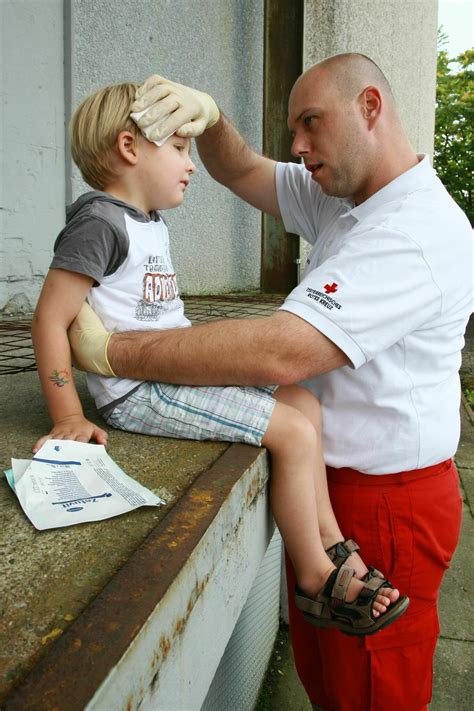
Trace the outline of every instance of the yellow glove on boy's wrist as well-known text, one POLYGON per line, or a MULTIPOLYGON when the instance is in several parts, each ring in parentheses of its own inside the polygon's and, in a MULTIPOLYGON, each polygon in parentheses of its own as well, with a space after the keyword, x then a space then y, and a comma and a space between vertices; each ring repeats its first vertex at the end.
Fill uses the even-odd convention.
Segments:
POLYGON ((184 137, 198 136, 219 120, 219 110, 212 97, 205 93, 189 87, 168 80, 158 75, 152 75, 138 89, 136 93, 136 99, 132 107, 131 116, 148 139, 160 143, 174 133, 184 137))
POLYGON ((106 331, 101 321, 88 303, 84 303, 79 313, 68 330, 68 335, 73 357, 73 364, 79 369, 85 371, 107 376, 115 376, 107 357, 107 347, 112 334, 106 331))

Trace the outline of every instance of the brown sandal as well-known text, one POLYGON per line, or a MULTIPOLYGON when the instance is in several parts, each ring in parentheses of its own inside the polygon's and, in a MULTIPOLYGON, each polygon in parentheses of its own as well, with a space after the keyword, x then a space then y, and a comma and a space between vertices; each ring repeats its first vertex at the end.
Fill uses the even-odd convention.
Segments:
POLYGON ((331 627, 351 636, 364 636, 373 634, 389 625, 405 612, 409 604, 408 596, 402 596, 395 602, 390 604, 386 612, 377 617, 372 614, 373 604, 380 588, 388 586, 387 581, 370 572, 365 576, 364 585, 357 598, 351 602, 346 601, 345 597, 351 580, 354 575, 354 570, 347 565, 341 564, 339 568, 333 571, 330 575, 323 589, 313 600, 296 588, 295 595, 296 605, 303 613, 305 619, 312 625, 319 628, 331 627))

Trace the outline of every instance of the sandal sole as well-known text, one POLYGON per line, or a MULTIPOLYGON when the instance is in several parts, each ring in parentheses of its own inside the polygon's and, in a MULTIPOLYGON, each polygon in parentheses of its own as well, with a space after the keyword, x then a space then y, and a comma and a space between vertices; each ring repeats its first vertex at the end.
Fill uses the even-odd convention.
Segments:
POLYGON ((326 629, 330 628, 335 629, 347 635, 360 637, 369 636, 377 632, 382 630, 390 624, 395 621, 405 612, 408 607, 410 602, 408 597, 404 597, 395 603, 391 613, 389 612, 385 613, 379 618, 380 622, 376 622, 367 629, 356 629, 350 625, 337 620, 319 619, 308 613, 302 612, 304 619, 313 626, 320 629, 326 629))

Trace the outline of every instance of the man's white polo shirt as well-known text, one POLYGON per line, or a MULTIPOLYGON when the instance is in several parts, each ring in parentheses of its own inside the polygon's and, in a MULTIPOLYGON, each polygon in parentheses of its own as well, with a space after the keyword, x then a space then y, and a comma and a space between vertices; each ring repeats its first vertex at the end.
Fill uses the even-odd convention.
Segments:
POLYGON ((302 164, 276 164, 277 199, 287 232, 301 234, 313 246, 302 282, 289 295, 282 308, 306 320, 333 341, 351 360, 353 367, 346 366, 303 383, 320 399, 323 408, 325 460, 331 467, 350 467, 373 475, 427 467, 454 456, 459 440, 459 371, 465 328, 472 307, 472 231, 466 217, 449 195, 431 167, 426 156, 420 162, 357 207, 346 200, 326 196, 302 164))

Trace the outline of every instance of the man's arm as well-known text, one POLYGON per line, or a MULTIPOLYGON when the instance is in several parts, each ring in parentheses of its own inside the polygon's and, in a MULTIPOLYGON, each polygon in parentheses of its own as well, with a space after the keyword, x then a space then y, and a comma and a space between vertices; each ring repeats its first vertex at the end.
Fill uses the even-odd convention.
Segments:
POLYGON ((347 356, 331 341, 307 322, 288 312, 279 312, 271 317, 256 319, 228 320, 199 325, 189 328, 150 332, 136 332, 113 334, 108 344, 107 353, 112 369, 117 375, 136 379, 161 381, 180 384, 203 385, 239 385, 290 384, 334 369, 349 363, 347 356))
POLYGON ((221 111, 219 120, 212 127, 196 138, 197 147, 201 158, 207 170, 214 179, 224 185, 241 198, 258 209, 280 219, 281 215, 278 204, 275 182, 275 174, 276 162, 254 152, 248 145, 229 120, 221 111))

